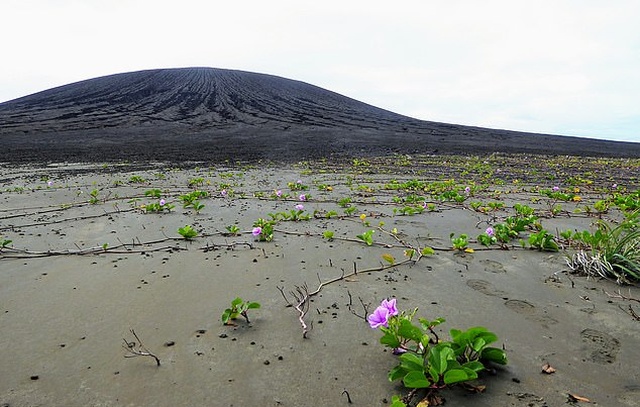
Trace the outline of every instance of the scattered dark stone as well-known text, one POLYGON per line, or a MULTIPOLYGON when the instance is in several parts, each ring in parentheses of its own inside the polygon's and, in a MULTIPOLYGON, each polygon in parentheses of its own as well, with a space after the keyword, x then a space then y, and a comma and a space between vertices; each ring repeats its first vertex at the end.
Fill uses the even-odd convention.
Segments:
POLYGON ((59 345, 61 348, 67 347, 65 346, 67 345, 63 343, 59 345))
POLYGON ((166 347, 170 347, 175 345, 175 341, 168 341, 164 343, 165 348, 166 347))
POLYGON ((205 334, 206 332, 206 330, 204 329, 200 329, 196 331, 198 334, 205 334))
POLYGON ((282 355, 280 355, 279 357, 278 355, 278 360, 281 361, 284 359, 282 355))
POLYGON ((33 381, 39 380, 39 375, 32 375, 31 374, 30 379, 33 381))
POLYGON ((512 377, 512 381, 516 383, 520 383, 521 382, 519 378, 514 377, 513 379, 512 377))
POLYGON ((250 345, 255 345, 256 343, 257 342, 254 341, 250 342, 250 345))
POLYGON ((269 365, 270 363, 270 361, 268 360, 266 360, 262 363, 265 365, 269 365))
POLYGON ((221 338, 226 338, 229 336, 225 333, 222 333, 218 336, 221 338))
POLYGON ((120 373, 121 372, 118 371, 114 372, 114 375, 119 375, 120 373))

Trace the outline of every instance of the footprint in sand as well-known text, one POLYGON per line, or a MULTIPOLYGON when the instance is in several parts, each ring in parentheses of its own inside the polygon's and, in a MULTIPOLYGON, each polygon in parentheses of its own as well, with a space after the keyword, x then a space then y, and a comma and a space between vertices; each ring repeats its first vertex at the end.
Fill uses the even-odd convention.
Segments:
POLYGON ((581 336, 587 355, 588 360, 601 364, 612 363, 615 361, 618 352, 620 348, 620 342, 615 338, 606 333, 588 328, 581 331, 581 336))
POLYGON ((532 321, 538 322, 545 326, 551 325, 557 323, 558 321, 551 317, 547 315, 541 314, 535 306, 527 301, 514 299, 509 300, 505 301, 504 305, 509 309, 517 313, 522 315, 526 318, 532 321))
POLYGON ((493 273, 505 273, 506 271, 502 263, 499 262, 494 260, 488 259, 484 259, 479 261, 480 263, 484 265, 484 270, 493 273))
POLYGON ((489 296, 506 297, 507 293, 501 290, 496 289, 490 282, 484 280, 476 279, 470 279, 466 281, 467 286, 479 292, 489 296))
POLYGON ((516 402, 508 405, 511 406, 518 406, 518 407, 522 406, 535 407, 548 407, 548 405, 543 398, 531 393, 517 393, 507 392, 507 395, 511 397, 516 399, 516 402))

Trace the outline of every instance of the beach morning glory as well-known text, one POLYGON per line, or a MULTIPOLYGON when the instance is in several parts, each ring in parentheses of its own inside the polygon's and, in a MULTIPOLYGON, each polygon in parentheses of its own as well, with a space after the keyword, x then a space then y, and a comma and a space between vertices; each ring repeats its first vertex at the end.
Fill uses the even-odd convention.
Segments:
POLYGON ((373 313, 374 314, 369 315, 367 319, 372 329, 376 329, 382 326, 388 327, 389 310, 381 306, 378 306, 373 313))
POLYGON ((299 196, 299 200, 302 201, 306 201, 306 195, 304 194, 302 194, 299 196))
POLYGON ((252 235, 257 237, 258 235, 259 237, 262 231, 261 227, 254 227, 252 231, 252 235))
POLYGON ((295 207, 296 210, 302 211, 304 209, 304 205, 300 204, 297 204, 295 207))
POLYGON ((396 305, 396 301, 398 301, 394 298, 390 300, 386 299, 382 300, 380 307, 383 308, 387 309, 389 316, 394 316, 398 315, 398 311, 396 305))
POLYGON ((159 201, 159 205, 162 206, 164 206, 166 203, 165 199, 160 199, 159 201))
POLYGON ((493 237, 495 233, 493 228, 492 227, 488 227, 486 230, 486 234, 491 237, 493 237))

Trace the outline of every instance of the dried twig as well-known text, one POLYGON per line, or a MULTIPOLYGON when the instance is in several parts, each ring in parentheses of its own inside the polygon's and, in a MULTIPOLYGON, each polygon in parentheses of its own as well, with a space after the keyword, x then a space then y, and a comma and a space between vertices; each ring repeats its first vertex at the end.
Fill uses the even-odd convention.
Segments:
POLYGON ((284 287, 276 287, 278 289, 289 306, 292 306, 298 313, 298 319, 302 327, 303 336, 306 340, 309 328, 305 322, 304 318, 309 310, 310 304, 310 296, 307 285, 305 283, 304 285, 295 287, 295 291, 291 291, 290 294, 293 298, 294 302, 290 301, 286 294, 284 292, 284 287))
POLYGON ((154 358, 158 366, 162 365, 161 364, 160 359, 146 348, 135 332, 133 328, 129 330, 137 341, 137 344, 133 341, 130 342, 123 338, 124 343, 123 348, 131 354, 125 355, 125 358, 129 358, 141 356, 146 356, 154 358))

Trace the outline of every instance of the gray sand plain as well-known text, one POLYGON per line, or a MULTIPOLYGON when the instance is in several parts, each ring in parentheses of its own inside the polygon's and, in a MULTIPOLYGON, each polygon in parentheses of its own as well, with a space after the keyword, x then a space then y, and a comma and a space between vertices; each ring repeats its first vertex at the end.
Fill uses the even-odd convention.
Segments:
MULTIPOLYGON (((447 318, 442 335, 450 329, 482 325, 496 333, 509 358, 509 364, 479 378, 486 390, 478 395, 457 387, 442 391, 447 406, 569 406, 569 392, 602 406, 640 406, 640 325, 625 310, 631 303, 609 296, 622 289, 612 282, 568 274, 563 254, 517 248, 464 253, 451 250, 450 232, 478 235, 495 216, 504 216, 515 202, 531 205, 544 212, 545 202, 535 200, 534 185, 521 182, 479 191, 475 199, 490 200, 498 188, 508 210, 490 214, 475 213, 466 205, 437 202, 437 210, 406 217, 394 212, 393 193, 382 188, 389 180, 430 179, 400 171, 396 173, 303 166, 169 169, 159 163, 146 169, 92 165, 0 167, 0 238, 13 241, 0 255, 0 406, 348 406, 345 389, 356 406, 388 405, 393 394, 407 394, 386 375, 398 360, 378 342, 381 335, 358 316, 364 313, 360 299, 372 309, 384 298, 396 297, 401 309, 419 308, 418 316, 447 318), (251 233, 253 221, 274 212, 289 211, 299 202, 299 191, 290 191, 286 184, 300 180, 309 187, 305 211, 344 211, 337 200, 349 196, 357 210, 351 217, 279 222, 272 242, 258 242, 251 233), (312 299, 305 321, 312 327, 305 340, 295 310, 287 306, 278 288, 287 293, 306 283, 312 291, 319 283, 355 270, 364 271, 323 287, 312 299), (382 253, 403 259, 404 246, 377 228, 381 220, 388 231, 396 228, 401 239, 414 245, 435 247, 436 253, 415 263, 380 270, 382 253), (252 310, 250 325, 240 318, 235 326, 223 326, 219 316, 235 296, 262 303, 261 309, 252 310), (182 207, 177 197, 194 189, 187 184, 200 177, 204 182, 196 188, 210 192, 200 213, 182 207), (122 339, 132 340, 131 327, 161 360, 160 368, 150 357, 127 358, 122 339), (154 201, 143 194, 151 188, 161 189, 166 201, 177 205, 171 213, 147 214, 138 206, 154 201), (201 235, 191 241, 182 240, 176 230, 189 223, 201 235), (355 235, 376 228, 372 247, 358 241, 355 235), (238 225, 240 235, 224 236, 226 225, 238 225), (552 375, 540 372, 546 362, 557 370, 552 375), (276 189, 292 196, 288 199, 270 197, 276 189), (98 203, 89 204, 90 192, 98 189, 98 203), (327 229, 336 232, 331 242, 321 236, 327 229), (145 179, 143 183, 130 182, 132 175, 145 179)), ((549 231, 589 228, 594 218, 568 215, 541 219, 549 231)), ((598 198, 584 190, 582 202, 565 204, 567 212, 598 198)), ((623 287, 621 293, 640 298, 637 287, 623 287)))

